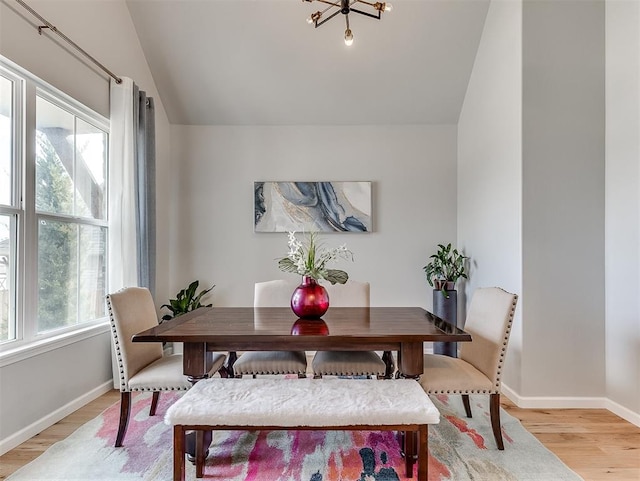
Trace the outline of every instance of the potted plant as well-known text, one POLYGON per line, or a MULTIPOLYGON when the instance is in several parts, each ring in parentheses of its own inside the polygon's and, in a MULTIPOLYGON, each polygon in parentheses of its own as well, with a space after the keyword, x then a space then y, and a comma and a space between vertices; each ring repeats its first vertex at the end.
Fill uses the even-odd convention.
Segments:
POLYGON ((429 285, 440 291, 446 297, 448 297, 448 291, 455 290, 455 284, 461 278, 468 279, 465 269, 465 261, 470 258, 461 253, 449 243, 445 246, 439 243, 437 252, 429 257, 430 262, 423 267, 428 281, 429 285))
POLYGON ((215 285, 208 289, 203 290, 196 295, 196 291, 199 285, 199 281, 195 280, 186 288, 179 291, 175 299, 170 299, 168 304, 164 304, 160 307, 167 307, 171 312, 171 314, 167 314, 162 317, 163 321, 172 319, 180 315, 194 310, 200 307, 211 307, 212 304, 203 305, 201 302, 202 298, 215 287, 215 285))
MULTIPOLYGON (((457 292, 455 288, 457 281, 462 278, 467 279, 465 264, 469 258, 461 253, 449 243, 445 245, 439 243, 437 252, 429 257, 430 261, 423 268, 430 286, 434 287, 433 294, 433 310, 434 314, 453 326, 457 326, 457 292)), ((457 357, 457 342, 434 343, 434 353, 457 357)))

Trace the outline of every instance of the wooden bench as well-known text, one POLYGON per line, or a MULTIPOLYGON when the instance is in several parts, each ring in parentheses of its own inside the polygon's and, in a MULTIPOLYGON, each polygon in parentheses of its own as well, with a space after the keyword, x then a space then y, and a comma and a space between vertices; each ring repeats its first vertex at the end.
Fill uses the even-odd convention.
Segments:
MULTIPOLYGON (((416 380, 402 380, 308 379, 227 379, 215 378, 200 381, 167 410, 164 423, 174 426, 174 481, 183 481, 185 477, 185 432, 196 430, 196 477, 203 477, 205 447, 202 446, 204 431, 231 430, 343 430, 418 432, 418 481, 427 481, 428 425, 438 423, 441 415, 416 380)), ((406 476, 412 478, 416 448, 413 434, 404 436, 406 476)))

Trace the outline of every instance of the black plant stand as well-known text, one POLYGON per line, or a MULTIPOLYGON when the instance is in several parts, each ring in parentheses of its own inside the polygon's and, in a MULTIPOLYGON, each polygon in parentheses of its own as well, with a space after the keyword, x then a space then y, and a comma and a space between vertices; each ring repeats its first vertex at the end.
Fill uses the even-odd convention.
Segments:
MULTIPOLYGON (((439 290, 433 289, 433 313, 451 325, 457 326, 457 290, 447 290, 445 295, 439 290)), ((434 353, 453 357, 457 357, 457 342, 434 342, 433 347, 434 353)))

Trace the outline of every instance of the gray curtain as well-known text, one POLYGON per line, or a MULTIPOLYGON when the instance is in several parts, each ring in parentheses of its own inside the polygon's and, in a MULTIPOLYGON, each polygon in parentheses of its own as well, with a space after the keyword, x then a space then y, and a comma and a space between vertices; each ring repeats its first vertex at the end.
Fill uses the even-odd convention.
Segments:
POLYGON ((138 280, 139 286, 148 288, 153 295, 155 295, 156 261, 156 188, 155 181, 156 175, 155 152, 155 110, 153 98, 147 97, 145 92, 140 90, 134 84, 134 112, 136 148, 136 165, 135 169, 137 190, 136 209, 136 217, 138 272, 138 280))

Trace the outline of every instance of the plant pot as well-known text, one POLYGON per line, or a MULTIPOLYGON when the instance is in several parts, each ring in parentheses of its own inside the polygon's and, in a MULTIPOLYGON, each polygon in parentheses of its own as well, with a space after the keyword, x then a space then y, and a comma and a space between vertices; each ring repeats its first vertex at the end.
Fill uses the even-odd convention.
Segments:
MULTIPOLYGON (((457 292, 454 288, 453 282, 451 288, 447 288, 446 295, 439 289, 433 289, 433 313, 449 324, 457 327, 457 292)), ((457 342, 434 342, 433 345, 434 354, 446 355, 452 357, 457 357, 457 342)))
POLYGON ((444 286, 446 291, 450 291, 455 290, 455 282, 450 281, 438 280, 434 280, 434 289, 437 290, 442 290, 444 284, 444 286))

